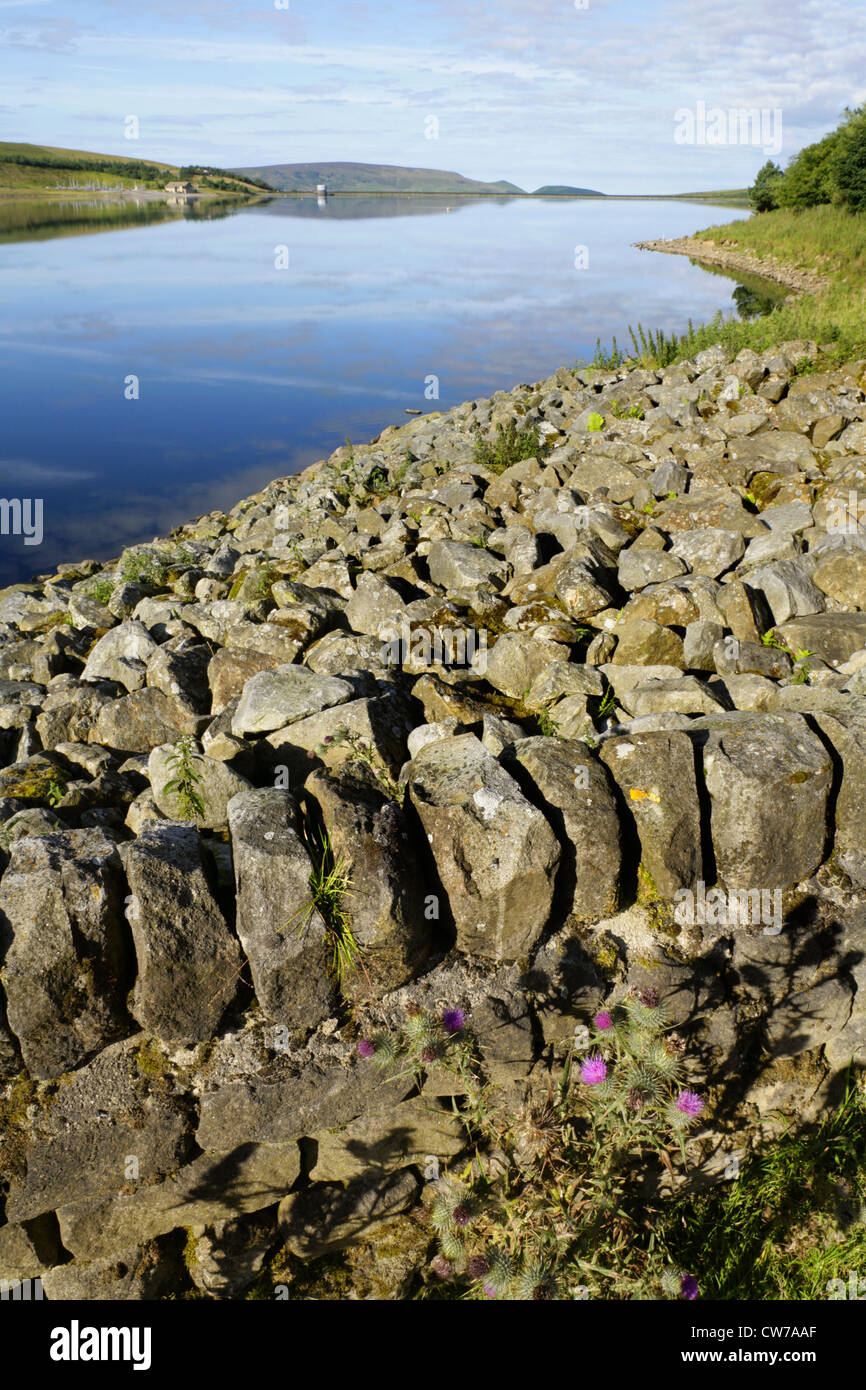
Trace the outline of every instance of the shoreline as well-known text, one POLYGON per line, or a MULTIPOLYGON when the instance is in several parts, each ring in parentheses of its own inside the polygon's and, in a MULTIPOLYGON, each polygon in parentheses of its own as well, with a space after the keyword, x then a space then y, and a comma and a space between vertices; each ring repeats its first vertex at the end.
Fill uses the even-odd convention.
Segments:
POLYGON ((818 294, 829 287, 829 280, 814 273, 779 263, 772 259, 760 257, 749 251, 733 250, 726 246, 696 237, 650 239, 635 243, 636 248, 670 254, 685 255, 694 260, 738 272, 754 275, 789 288, 792 292, 785 301, 790 302, 804 294, 818 294))

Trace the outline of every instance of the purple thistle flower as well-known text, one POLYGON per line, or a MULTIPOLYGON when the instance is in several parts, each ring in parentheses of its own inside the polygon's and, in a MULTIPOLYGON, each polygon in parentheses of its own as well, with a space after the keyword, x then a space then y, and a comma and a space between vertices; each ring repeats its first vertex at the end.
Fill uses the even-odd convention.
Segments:
POLYGON ((421 1060, 426 1064, 434 1063, 438 1057, 438 1051, 435 1046, 429 1045, 423 1048, 421 1052, 421 1060))
POLYGON ((467 1263, 466 1272, 469 1278, 473 1280, 479 1280, 488 1274, 490 1268, 488 1260, 482 1256, 472 1256, 467 1263))
POLYGON ((603 1011, 594 1016, 593 1022, 598 1030, 605 1031, 612 1027, 612 1018, 610 1012, 603 1011))
POLYGON ((691 1117, 696 1117, 700 1115, 704 1108, 704 1100, 696 1093, 688 1090, 684 1090, 680 1092, 677 1102, 677 1109, 681 1112, 691 1117))
POLYGON ((483 1285, 483 1291, 488 1299, 494 1299, 498 1296, 495 1289, 492 1284, 487 1283, 483 1285))
POLYGON ((445 1010, 442 1015, 442 1022, 445 1029, 449 1034, 455 1034, 461 1032, 465 1023, 465 1012, 461 1009, 458 1008, 445 1010))
POLYGON ((692 1275, 683 1275, 681 1282, 681 1292, 683 1297, 688 1300, 694 1300, 698 1298, 699 1294, 699 1286, 696 1277, 692 1275))
POLYGON ((328 745, 334 741, 334 735, 326 735, 323 740, 324 745, 328 745))
POLYGON ((357 1045, 357 1051, 360 1056, 365 1059, 371 1059, 375 1054, 375 1046, 369 1039, 361 1039, 357 1045))
POLYGON ((645 1007, 653 1009, 657 1007, 660 1000, 659 991, 652 987, 637 990, 637 998, 645 1007))
POLYGON ((607 1064, 599 1054, 592 1054, 582 1063, 580 1071, 581 1079, 586 1085, 594 1085, 604 1081, 607 1076, 607 1064))
POLYGON ((452 1262, 443 1255, 439 1254, 432 1260, 432 1268, 439 1278, 446 1279, 452 1277, 454 1270, 452 1262))
POLYGON ((452 1212, 452 1218, 455 1224, 459 1227, 464 1227, 468 1225, 470 1221, 470 1213, 467 1207, 463 1204, 459 1204, 452 1212))

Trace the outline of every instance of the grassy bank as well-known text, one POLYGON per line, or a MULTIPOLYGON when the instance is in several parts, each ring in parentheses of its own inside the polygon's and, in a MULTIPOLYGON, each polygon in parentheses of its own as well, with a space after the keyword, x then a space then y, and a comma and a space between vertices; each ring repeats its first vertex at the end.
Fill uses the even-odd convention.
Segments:
POLYGON ((680 1197, 664 1212, 656 1231, 681 1266, 701 1270, 702 1297, 723 1300, 811 1300, 843 1297, 838 1288, 828 1290, 828 1281, 838 1279, 847 1284, 852 1270, 862 1279, 866 1271, 866 1099, 855 1072, 842 1105, 820 1125, 786 1135, 769 1146, 763 1154, 744 1163, 739 1175, 696 1197, 680 1197))
MULTIPOLYGON (((733 353, 748 347, 761 352, 789 339, 808 339, 827 349, 817 366, 830 366, 866 355, 866 219, 829 204, 800 210, 782 209, 753 216, 746 220, 710 227, 696 234, 697 239, 747 251, 782 264, 817 272, 829 279, 829 287, 818 295, 804 295, 759 318, 723 320, 720 313, 707 324, 691 328, 684 334, 667 334, 663 328, 634 327, 631 349, 647 366, 662 367, 680 361, 719 341, 733 353)), ((610 351, 599 347, 595 361, 601 367, 614 366, 627 355, 615 343, 610 351)))

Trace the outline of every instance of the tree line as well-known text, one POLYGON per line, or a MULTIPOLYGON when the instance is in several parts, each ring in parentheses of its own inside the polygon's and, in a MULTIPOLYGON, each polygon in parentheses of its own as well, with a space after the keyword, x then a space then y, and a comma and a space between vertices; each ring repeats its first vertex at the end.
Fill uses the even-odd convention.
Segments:
POLYGON ((755 210, 761 212, 782 208, 801 208, 824 204, 838 204, 855 214, 866 211, 866 105, 853 109, 846 109, 839 127, 824 138, 804 148, 790 160, 784 170, 772 161, 767 161, 758 173, 749 191, 755 210))
POLYGON ((155 165, 141 161, 121 159, 94 159, 44 154, 14 154, 0 153, 0 162, 40 168, 108 173, 148 181, 162 181, 167 177, 166 173, 155 165))
POLYGON ((263 179, 245 174, 236 174, 231 171, 211 166, 184 166, 179 171, 179 179, 186 180, 191 180, 196 177, 206 177, 210 183, 217 187, 227 187, 229 180, 234 182, 232 186, 240 182, 251 184, 265 191, 275 191, 272 186, 263 179))

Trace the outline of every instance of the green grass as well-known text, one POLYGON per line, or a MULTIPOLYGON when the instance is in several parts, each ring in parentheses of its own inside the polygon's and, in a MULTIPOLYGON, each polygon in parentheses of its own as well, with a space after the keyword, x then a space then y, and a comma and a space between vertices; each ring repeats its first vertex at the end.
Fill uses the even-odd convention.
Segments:
MULTIPOLYGON (((830 281, 827 289, 817 294, 804 294, 791 303, 779 305, 769 313, 751 320, 723 319, 720 313, 708 323, 696 327, 690 322, 685 334, 669 333, 662 329, 629 328, 634 356, 645 366, 657 369, 694 356, 699 351, 719 342, 733 355, 746 347, 762 353, 789 339, 810 339, 829 349, 820 361, 808 365, 808 370, 822 369, 866 356, 866 219, 834 206, 824 205, 800 210, 778 210, 733 223, 711 227, 695 234, 698 238, 750 250, 764 258, 774 257, 780 263, 820 274, 830 281)), ((599 342, 591 365, 610 371, 627 359, 615 342, 609 350, 599 342)))
POLYGON ((699 1269, 702 1299, 810 1300, 828 1298, 827 1281, 838 1278, 846 1282, 851 1270, 866 1278, 866 1102, 863 1091, 850 1079, 842 1106, 821 1124, 795 1134, 788 1131, 763 1154, 744 1163, 737 1178, 720 1182, 704 1195, 678 1197, 663 1217, 663 1238, 670 1253, 683 1267, 699 1269))
POLYGON ((335 858, 327 830, 320 829, 317 837, 311 834, 304 837, 312 864, 309 882, 310 898, 280 929, 296 924, 297 935, 303 935, 309 926, 314 913, 318 913, 325 925, 331 954, 330 967, 334 979, 341 987, 353 975, 359 964, 361 948, 352 931, 351 917, 345 905, 345 897, 351 887, 351 876, 348 863, 339 855, 335 858))
POLYGON ((695 234, 698 239, 712 241, 716 244, 743 247, 764 258, 773 257, 783 264, 838 277, 853 287, 863 288, 866 283, 866 219, 832 205, 822 205, 811 208, 776 210, 733 223, 709 227, 695 234))

